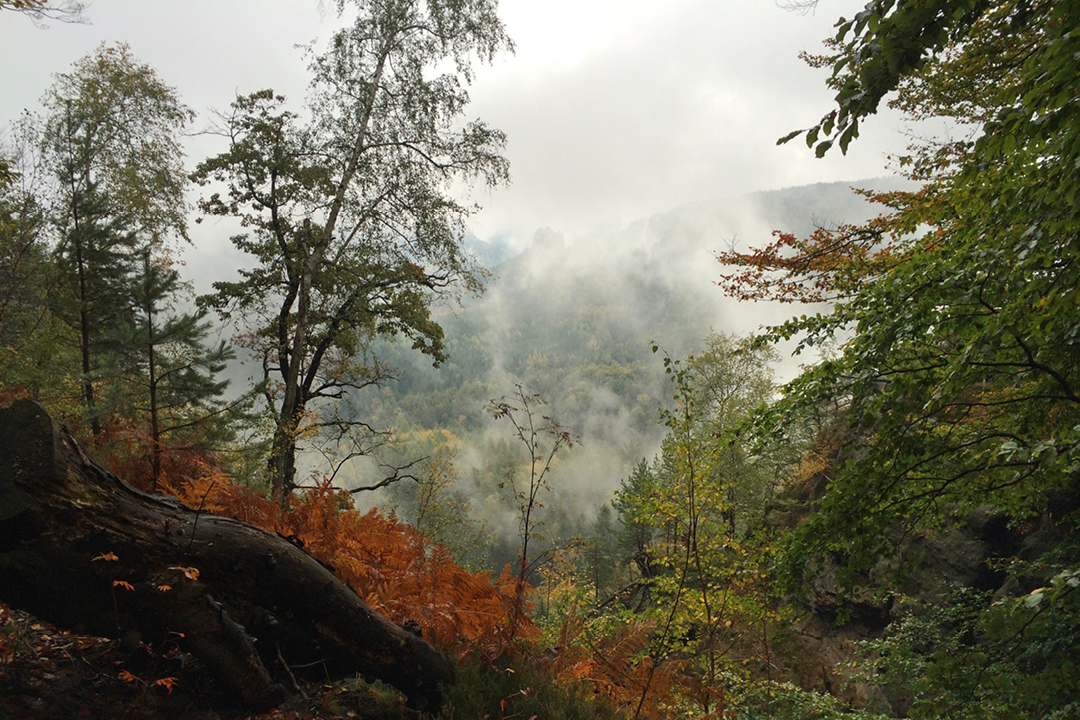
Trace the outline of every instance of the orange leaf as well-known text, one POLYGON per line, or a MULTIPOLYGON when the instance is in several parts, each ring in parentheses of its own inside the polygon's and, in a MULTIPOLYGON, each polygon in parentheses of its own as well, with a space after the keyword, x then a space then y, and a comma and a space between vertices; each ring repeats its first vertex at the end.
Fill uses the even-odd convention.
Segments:
POLYGON ((96 561, 100 560, 107 561, 117 561, 120 559, 114 553, 110 552, 98 555, 91 560, 96 561))
POLYGON ((134 588, 129 582, 121 580, 114 580, 112 584, 114 588, 115 587, 121 587, 127 590, 134 591, 134 588))
POLYGON ((155 685, 166 687, 170 695, 179 678, 173 677, 164 677, 166 678, 161 678, 155 681, 155 685))
POLYGON ((139 679, 132 674, 126 670, 121 670, 119 673, 119 677, 123 680, 127 682, 135 682, 139 679))

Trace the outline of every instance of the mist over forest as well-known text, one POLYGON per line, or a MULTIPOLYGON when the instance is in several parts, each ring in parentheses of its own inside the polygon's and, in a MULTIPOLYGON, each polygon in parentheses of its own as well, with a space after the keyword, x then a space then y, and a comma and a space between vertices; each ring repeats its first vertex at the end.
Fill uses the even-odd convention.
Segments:
POLYGON ((102 31, 86 30, 99 9, 81 0, 0 0, 3 107, 26 108, 0 130, 0 719, 487 720, 965 720, 1080 717, 1080 14, 1076 0, 876 0, 833 21, 817 1, 719 3, 714 0, 339 0, 309 8, 287 0, 101 2, 102 31), (883 158, 896 177, 831 182, 876 174, 883 158))
MULTIPOLYGON (((715 252, 765 245, 775 229, 807 236, 816 229, 865 222, 883 209, 854 192, 855 187, 881 192, 913 186, 899 177, 859 182, 818 184, 688 204, 641 220, 617 232, 568 239, 552 228, 540 228, 524 250, 473 238, 469 247, 490 272, 483 295, 436 310, 450 358, 438 368, 403 342, 377 344, 371 351, 391 368, 396 378, 355 398, 355 413, 382 430, 392 430, 396 441, 378 452, 399 462, 432 455, 443 443, 453 450, 458 490, 492 539, 491 558, 476 559, 480 565, 497 568, 512 560, 517 534, 517 509, 500 482, 516 469, 519 452, 509 433, 484 410, 488 403, 513 393, 517 385, 547 403, 541 410, 580 437, 580 443, 558 461, 544 515, 553 540, 585 534, 596 514, 640 460, 656 456, 666 431, 657 410, 669 406, 673 390, 661 357, 683 358, 701 350, 711 332, 745 337, 809 309, 771 301, 741 302, 724 294, 715 284, 721 270, 715 252)), ((397 507, 410 518, 411 480, 375 495, 360 492, 355 499, 363 506, 397 507)), ((345 486, 355 487, 379 481, 382 470, 368 457, 339 472, 345 486)), ((810 357, 790 357, 790 345, 773 368, 778 384, 791 378, 810 357)))

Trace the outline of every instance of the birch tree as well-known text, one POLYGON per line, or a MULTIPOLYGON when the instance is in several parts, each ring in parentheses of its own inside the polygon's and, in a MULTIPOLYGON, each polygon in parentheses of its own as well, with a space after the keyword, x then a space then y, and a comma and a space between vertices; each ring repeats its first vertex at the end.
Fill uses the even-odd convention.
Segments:
POLYGON ((221 183, 226 189, 203 198, 199 206, 207 214, 239 217, 249 231, 232 241, 258 262, 235 282, 221 282, 203 302, 227 317, 237 314, 248 322, 248 339, 269 381, 266 400, 276 419, 268 474, 275 494, 283 500, 296 485, 297 456, 305 441, 331 433, 339 446, 354 441, 341 460, 360 452, 367 427, 345 412, 349 392, 383 380, 387 370, 365 358, 364 345, 373 335, 404 336, 436 363, 445 358, 442 329, 431 317, 430 306, 437 299, 480 289, 480 270, 463 246, 464 221, 473 209, 451 197, 456 182, 477 180, 491 186, 508 180, 508 162, 500 155, 505 136, 479 121, 463 121, 474 64, 511 47, 492 0, 341 0, 338 11, 356 10, 354 22, 334 35, 324 51, 311 57, 312 80, 305 123, 285 106, 285 99, 266 89, 237 99, 222 125, 231 147, 198 167, 193 177, 202 184, 221 183))

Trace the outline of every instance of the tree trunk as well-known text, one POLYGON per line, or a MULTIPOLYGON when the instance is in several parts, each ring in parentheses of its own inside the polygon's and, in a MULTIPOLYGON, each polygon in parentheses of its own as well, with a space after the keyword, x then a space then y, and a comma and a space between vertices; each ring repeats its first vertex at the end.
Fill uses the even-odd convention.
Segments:
POLYGON ((426 642, 381 617, 328 569, 283 538, 236 520, 198 513, 175 500, 138 492, 98 465, 32 401, 20 401, 0 412, 0 601, 72 630, 153 643, 176 636, 208 669, 223 687, 236 691, 250 706, 270 707, 285 697, 275 678, 287 674, 282 661, 300 674, 302 668, 319 677, 374 676, 400 689, 415 707, 435 710, 454 675, 449 661, 426 642))

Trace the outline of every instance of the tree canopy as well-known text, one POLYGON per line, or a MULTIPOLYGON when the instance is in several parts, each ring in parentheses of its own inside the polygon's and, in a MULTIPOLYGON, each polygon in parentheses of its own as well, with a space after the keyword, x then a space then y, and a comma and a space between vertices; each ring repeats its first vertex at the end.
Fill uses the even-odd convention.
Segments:
POLYGON ((836 406, 848 440, 819 509, 796 534, 787 559, 794 578, 825 550, 842 553, 849 583, 880 579, 882 559, 908 536, 954 522, 983 507, 1004 515, 1015 536, 1029 535, 1035 518, 1052 518, 1053 549, 1023 552, 998 569, 1012 573, 1025 603, 975 601, 964 625, 978 639, 964 649, 964 663, 982 668, 961 674, 947 653, 922 659, 939 680, 920 688, 923 712, 982 718, 993 712, 1075 713, 1074 698, 1053 691, 1059 686, 1077 687, 1078 678, 1065 660, 1080 647, 1073 574, 1080 560, 1075 511, 1080 494, 1080 221, 1075 204, 1080 153, 1075 56, 1080 38, 1075 2, 901 2, 874 2, 851 20, 841 19, 832 54, 812 61, 832 66, 838 108, 805 135, 820 157, 836 139, 843 150, 857 134, 859 121, 872 113, 890 90, 899 91, 891 102, 916 118, 939 117, 953 122, 957 132, 945 141, 916 145, 900 160, 922 189, 877 197, 894 212, 866 225, 819 232, 807 240, 783 235, 762 251, 721 253, 721 261, 739 266, 724 277, 728 290, 744 296, 833 301, 832 310, 794 320, 769 332, 771 339, 801 336, 801 348, 841 340, 841 351, 796 379, 765 421, 778 434, 792 414, 836 406), (1017 688, 990 687, 977 681, 980 671, 1013 677, 1017 688), (1062 582, 1053 605, 1037 587, 1062 582))
POLYGON ((163 82, 152 68, 137 61, 125 44, 103 46, 75 63, 72 72, 59 75, 43 99, 45 117, 29 119, 23 130, 35 136, 51 185, 51 222, 57 232, 56 256, 66 292, 58 296, 54 310, 75 330, 81 360, 83 399, 96 434, 102 431, 97 382, 118 364, 117 356, 127 352, 126 336, 131 324, 129 281, 136 246, 147 243, 160 253, 171 238, 187 238, 187 204, 184 199, 186 180, 178 135, 194 115, 180 101, 175 89, 163 82))

